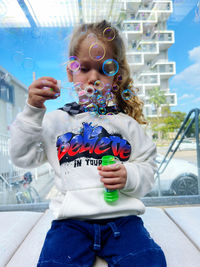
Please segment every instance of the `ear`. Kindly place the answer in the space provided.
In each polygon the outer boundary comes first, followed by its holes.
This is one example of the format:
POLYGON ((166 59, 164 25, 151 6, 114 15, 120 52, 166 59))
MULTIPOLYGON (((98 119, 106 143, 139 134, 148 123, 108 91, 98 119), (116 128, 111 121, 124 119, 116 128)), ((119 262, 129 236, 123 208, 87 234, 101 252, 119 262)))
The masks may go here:
POLYGON ((72 72, 68 67, 67 65, 66 69, 69 82, 73 82, 73 76, 72 72))

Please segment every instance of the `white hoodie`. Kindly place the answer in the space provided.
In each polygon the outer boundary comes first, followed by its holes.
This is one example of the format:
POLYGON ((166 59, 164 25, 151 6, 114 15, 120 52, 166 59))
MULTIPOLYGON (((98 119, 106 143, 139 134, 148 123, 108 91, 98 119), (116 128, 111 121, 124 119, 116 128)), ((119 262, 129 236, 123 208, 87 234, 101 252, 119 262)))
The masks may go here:
POLYGON ((110 218, 131 215, 138 215, 144 213, 145 207, 140 199, 151 190, 154 182, 156 149, 155 145, 139 124, 131 117, 121 112, 115 115, 106 115, 98 116, 91 112, 80 113, 76 115, 72 115, 62 110, 57 110, 45 114, 46 109, 37 108, 26 103, 24 110, 17 115, 16 119, 11 126, 11 137, 9 149, 11 158, 15 165, 24 168, 34 168, 48 161, 55 172, 55 184, 59 192, 56 198, 51 200, 50 207, 55 215, 55 219, 71 218, 82 219, 97 219, 110 218), (119 191, 119 199, 112 204, 105 203, 103 195, 104 188, 99 175, 97 168, 101 163, 102 155, 114 155, 125 165, 127 172, 127 181, 125 187, 119 191))

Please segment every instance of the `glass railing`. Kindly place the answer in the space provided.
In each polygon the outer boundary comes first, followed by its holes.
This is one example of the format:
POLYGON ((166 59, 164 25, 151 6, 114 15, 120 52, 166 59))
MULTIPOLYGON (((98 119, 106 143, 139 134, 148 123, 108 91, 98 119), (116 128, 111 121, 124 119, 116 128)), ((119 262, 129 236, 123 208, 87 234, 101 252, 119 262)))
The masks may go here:
POLYGON ((140 55, 128 55, 127 57, 128 63, 137 64, 144 62, 142 60, 142 55, 138 54, 140 55))
POLYGON ((124 24, 123 29, 125 31, 137 31, 135 32, 141 31, 141 24, 139 23, 131 23, 129 24, 124 24))
POLYGON ((130 41, 128 44, 128 51, 131 52, 139 52, 150 53, 154 53, 158 51, 157 46, 157 44, 156 43, 152 43, 146 44, 135 45, 135 42, 131 43, 130 41))
POLYGON ((170 0, 169 2, 165 3, 160 3, 162 2, 156 3, 154 3, 154 5, 153 10, 156 11, 172 11, 172 8, 170 0))
POLYGON ((158 82, 158 75, 145 75, 141 76, 138 80, 138 82, 145 84, 157 84, 158 82))
POLYGON ((172 42, 173 40, 173 33, 171 32, 167 33, 156 33, 153 38, 153 39, 158 41, 161 42, 172 42))

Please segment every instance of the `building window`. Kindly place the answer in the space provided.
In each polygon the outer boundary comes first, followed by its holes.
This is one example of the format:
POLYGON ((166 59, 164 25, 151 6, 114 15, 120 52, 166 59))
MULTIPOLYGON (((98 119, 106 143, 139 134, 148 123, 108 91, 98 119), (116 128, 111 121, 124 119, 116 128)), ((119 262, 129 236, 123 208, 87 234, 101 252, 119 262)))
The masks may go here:
POLYGON ((9 84, 3 79, 1 79, 0 82, 0 99, 1 99, 6 102, 10 102, 10 103, 14 104, 14 86, 13 86, 9 84))

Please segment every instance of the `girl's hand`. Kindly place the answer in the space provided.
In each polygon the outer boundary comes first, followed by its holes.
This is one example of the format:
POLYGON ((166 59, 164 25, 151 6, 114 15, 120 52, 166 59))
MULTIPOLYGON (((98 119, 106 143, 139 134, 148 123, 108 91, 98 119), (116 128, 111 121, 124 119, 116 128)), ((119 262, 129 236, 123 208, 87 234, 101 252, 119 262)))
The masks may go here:
POLYGON ((45 108, 44 103, 47 100, 52 99, 56 99, 60 94, 60 90, 58 86, 57 85, 57 80, 51 77, 41 77, 33 82, 29 87, 28 99, 28 103, 33 106, 40 108, 45 108))
POLYGON ((97 168, 101 177, 101 182, 103 182, 105 187, 108 189, 114 190, 117 189, 121 189, 125 186, 127 178, 127 173, 126 169, 124 165, 120 163, 121 164, 115 164, 107 166, 98 166, 97 168))

